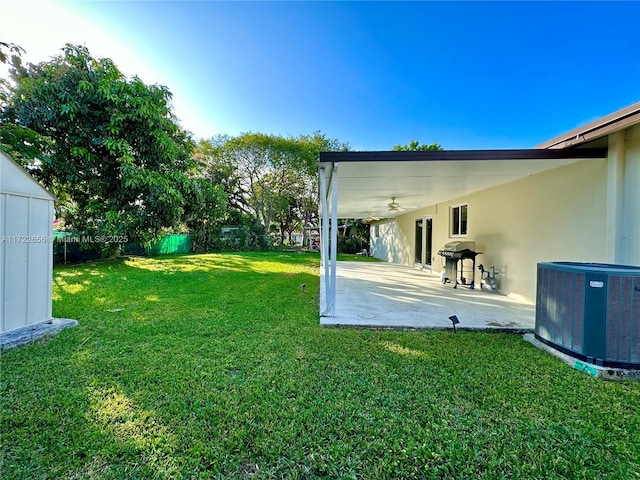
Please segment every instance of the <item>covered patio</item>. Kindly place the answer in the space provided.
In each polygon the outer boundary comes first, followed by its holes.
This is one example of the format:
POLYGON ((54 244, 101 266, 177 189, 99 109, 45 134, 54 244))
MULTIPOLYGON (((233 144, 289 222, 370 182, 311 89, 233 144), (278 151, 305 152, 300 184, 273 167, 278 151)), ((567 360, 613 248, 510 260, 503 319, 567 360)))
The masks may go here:
POLYGON ((440 151, 347 152, 324 152, 320 154, 321 245, 322 269, 320 311, 321 325, 350 325, 403 328, 451 328, 449 317, 455 314, 459 319, 461 328, 497 328, 531 330, 534 325, 534 306, 509 297, 461 287, 454 290, 451 285, 441 285, 439 276, 407 266, 412 255, 406 248, 402 251, 404 262, 368 264, 337 262, 338 218, 353 218, 392 221, 401 216, 407 219, 407 213, 436 205, 455 199, 586 160, 600 161, 607 157, 607 147, 600 145, 596 148, 440 151))
MULTIPOLYGON (((399 329, 452 329, 451 315, 456 315, 460 323, 456 327, 460 329, 476 330, 489 329, 518 332, 533 332, 535 320, 535 306, 502 295, 478 289, 471 290, 460 284, 456 290, 450 283, 443 285, 438 276, 410 267, 382 262, 347 262, 339 261, 336 270, 335 315, 321 317, 321 326, 348 326, 399 329)), ((324 275, 321 282, 321 305, 325 300, 324 275)))

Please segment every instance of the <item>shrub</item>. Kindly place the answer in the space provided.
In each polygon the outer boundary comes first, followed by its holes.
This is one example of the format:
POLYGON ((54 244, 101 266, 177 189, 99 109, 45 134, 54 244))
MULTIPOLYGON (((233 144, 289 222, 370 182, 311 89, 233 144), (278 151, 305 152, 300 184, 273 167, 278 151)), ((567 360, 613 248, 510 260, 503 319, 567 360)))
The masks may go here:
POLYGON ((364 249, 368 249, 368 242, 365 238, 358 236, 350 236, 338 235, 338 252, 346 254, 353 254, 361 252, 364 249))

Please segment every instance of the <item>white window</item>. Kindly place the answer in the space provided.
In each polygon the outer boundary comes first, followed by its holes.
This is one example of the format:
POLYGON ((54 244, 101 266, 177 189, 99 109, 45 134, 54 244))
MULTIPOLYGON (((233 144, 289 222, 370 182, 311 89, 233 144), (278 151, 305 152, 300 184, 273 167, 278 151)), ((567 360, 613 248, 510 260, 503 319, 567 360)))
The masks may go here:
POLYGON ((451 218, 450 222, 451 230, 451 237, 460 236, 467 236, 467 214, 468 208, 467 204, 464 204, 451 207, 451 218))

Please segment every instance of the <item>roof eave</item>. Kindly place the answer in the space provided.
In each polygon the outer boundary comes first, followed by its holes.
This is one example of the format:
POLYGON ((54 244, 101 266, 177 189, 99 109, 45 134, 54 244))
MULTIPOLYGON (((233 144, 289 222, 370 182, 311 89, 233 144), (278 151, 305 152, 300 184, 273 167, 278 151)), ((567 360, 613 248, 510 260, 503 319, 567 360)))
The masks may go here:
POLYGON ((573 147, 600 138, 616 131, 618 131, 640 122, 640 102, 631 105, 585 125, 558 136, 537 146, 536 149, 563 149, 573 147))
POLYGON ((320 163, 341 162, 350 162, 401 161, 459 161, 492 160, 515 160, 558 159, 607 158, 607 147, 602 148, 560 149, 521 149, 487 150, 448 150, 426 151, 366 151, 344 152, 320 152, 320 163))

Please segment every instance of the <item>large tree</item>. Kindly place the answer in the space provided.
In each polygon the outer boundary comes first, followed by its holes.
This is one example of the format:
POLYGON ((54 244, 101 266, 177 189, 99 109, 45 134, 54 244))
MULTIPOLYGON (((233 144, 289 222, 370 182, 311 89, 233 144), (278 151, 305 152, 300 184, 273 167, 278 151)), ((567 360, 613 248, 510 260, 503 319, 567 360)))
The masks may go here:
POLYGON ((349 149, 347 145, 316 132, 312 135, 305 135, 298 137, 286 137, 256 133, 246 133, 236 137, 220 136, 200 142, 196 150, 198 158, 208 164, 209 178, 213 181, 222 181, 229 199, 229 206, 251 216, 260 227, 264 236, 276 226, 280 243, 295 230, 303 226, 317 226, 318 216, 318 159, 320 151, 349 149))
MULTIPOLYGON (((301 223, 305 227, 319 227, 320 223, 319 212, 319 204, 320 200, 319 193, 318 177, 319 157, 320 152, 339 151, 348 151, 350 147, 347 143, 342 142, 337 139, 329 138, 319 131, 309 135, 300 136, 298 140, 301 150, 300 172, 302 185, 302 193, 298 198, 297 209, 301 223)), ((303 245, 307 245, 308 237, 308 230, 303 228, 303 245)))
POLYGON ((243 214, 250 214, 251 210, 247 202, 240 172, 236 169, 234 160, 228 155, 223 154, 226 143, 230 141, 232 137, 225 135, 218 135, 208 139, 203 139, 199 141, 195 147, 193 157, 204 169, 206 177, 211 183, 221 186, 226 194, 229 209, 237 211, 243 214))
POLYGON ((85 233, 115 236, 128 236, 131 240, 145 242, 155 237, 165 228, 178 225, 193 208, 186 205, 195 199, 216 203, 220 198, 218 189, 200 184, 198 165, 192 159, 193 143, 188 134, 179 127, 170 107, 171 92, 164 86, 144 84, 138 77, 126 78, 109 59, 95 59, 84 46, 66 45, 62 54, 47 62, 29 66, 21 72, 14 69, 14 86, 0 116, 0 130, 3 147, 18 157, 44 185, 69 198, 67 208, 60 213, 68 224, 85 233), (40 155, 33 155, 28 147, 38 144, 40 155))
MULTIPOLYGON (((15 72, 22 71, 22 56, 25 52, 25 50, 17 44, 0 41, 0 63, 10 65, 15 72)), ((9 97, 10 83, 6 78, 0 78, 0 106, 3 106, 7 101, 9 97)))
POLYGON ((284 163, 291 146, 281 137, 257 133, 247 133, 236 137, 224 136, 214 137, 208 142, 200 142, 196 152, 208 165, 208 176, 211 181, 221 181, 228 196, 230 206, 251 217, 262 231, 263 242, 265 241, 277 207, 278 183, 275 173, 284 163))

